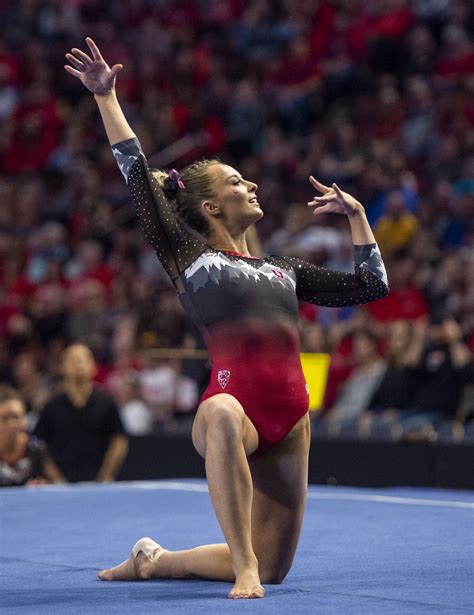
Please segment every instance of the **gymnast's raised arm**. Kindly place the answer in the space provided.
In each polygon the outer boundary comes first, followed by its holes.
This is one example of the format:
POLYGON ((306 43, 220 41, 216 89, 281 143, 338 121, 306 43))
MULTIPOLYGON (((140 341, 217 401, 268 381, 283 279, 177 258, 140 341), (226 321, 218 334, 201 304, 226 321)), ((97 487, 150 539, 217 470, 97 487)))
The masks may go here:
POLYGON ((92 38, 85 38, 90 51, 90 55, 75 47, 65 56, 71 65, 64 66, 67 72, 81 81, 87 89, 94 94, 115 159, 129 187, 142 229, 155 250, 166 271, 174 282, 184 270, 208 246, 182 226, 172 205, 173 192, 185 187, 175 171, 175 176, 160 172, 158 181, 149 167, 138 140, 126 119, 116 96, 115 85, 117 75, 123 66, 117 63, 110 69, 92 38), (163 189, 166 184, 166 196, 163 189))
POLYGON ((126 140, 136 138, 123 113, 118 102, 115 91, 115 84, 117 75, 122 68, 123 64, 117 64, 110 68, 103 58, 99 50, 92 39, 88 37, 86 41, 91 53, 92 58, 81 50, 75 47, 66 56, 67 60, 73 65, 64 67, 67 72, 80 80, 95 96, 109 141, 111 145, 126 140))

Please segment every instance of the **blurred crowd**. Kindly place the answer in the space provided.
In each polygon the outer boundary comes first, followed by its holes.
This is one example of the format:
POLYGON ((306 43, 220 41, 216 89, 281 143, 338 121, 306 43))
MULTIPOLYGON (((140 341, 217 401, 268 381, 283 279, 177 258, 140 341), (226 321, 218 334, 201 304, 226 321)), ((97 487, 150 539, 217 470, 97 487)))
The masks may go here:
POLYGON ((265 215, 257 226, 262 254, 294 254, 322 266, 349 272, 354 268, 348 221, 332 214, 315 217, 305 204, 313 195, 307 177, 312 174, 324 183, 336 181, 364 204, 386 262, 391 290, 389 297, 361 308, 322 308, 302 303, 300 310, 303 351, 333 353, 326 396, 316 428, 334 435, 350 428, 360 434, 416 428, 437 428, 444 422, 468 423, 473 412, 474 280, 474 7, 468 0, 134 0, 113 3, 106 0, 2 0, 0 14, 0 379, 22 392, 32 430, 47 400, 58 391, 60 356, 69 342, 80 341, 93 351, 97 363, 96 382, 116 400, 127 433, 143 434, 188 423, 206 383, 207 362, 169 357, 152 349, 202 349, 204 342, 188 322, 153 251, 137 227, 126 186, 114 162, 92 96, 63 70, 65 52, 91 35, 110 64, 124 63, 117 85, 119 99, 153 166, 178 168, 199 157, 218 156, 257 184, 265 215))

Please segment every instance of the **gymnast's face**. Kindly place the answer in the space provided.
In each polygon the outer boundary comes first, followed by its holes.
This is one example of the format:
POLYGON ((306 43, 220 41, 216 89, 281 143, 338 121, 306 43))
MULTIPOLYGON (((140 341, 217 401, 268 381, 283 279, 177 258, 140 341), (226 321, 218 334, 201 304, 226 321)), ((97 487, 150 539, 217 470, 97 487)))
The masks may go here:
POLYGON ((211 201, 204 202, 203 206, 207 214, 220 219, 229 227, 248 226, 259 220, 263 216, 263 212, 257 200, 256 193, 257 188, 256 184, 243 178, 237 170, 225 164, 216 164, 211 167, 209 171, 212 175, 214 189, 216 197, 211 201))

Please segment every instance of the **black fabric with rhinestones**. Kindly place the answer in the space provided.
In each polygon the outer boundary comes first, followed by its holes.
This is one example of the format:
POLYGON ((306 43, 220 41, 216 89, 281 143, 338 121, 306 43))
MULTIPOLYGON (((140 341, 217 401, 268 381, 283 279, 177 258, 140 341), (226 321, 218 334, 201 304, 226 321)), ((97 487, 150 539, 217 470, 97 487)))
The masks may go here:
POLYGON ((157 254, 166 271, 173 281, 206 249, 207 245, 194 236, 179 221, 171 203, 165 196, 157 181, 153 176, 141 149, 138 139, 134 138, 113 145, 112 150, 118 165, 127 182, 139 219, 141 227, 157 254))
POLYGON ((334 271, 312 265, 297 258, 272 256, 262 259, 256 259, 216 250, 196 237, 180 223, 171 203, 165 196, 150 171, 137 139, 130 139, 112 146, 113 153, 130 189, 142 229, 154 248, 165 269, 179 289, 181 301, 191 317, 201 326, 208 327, 219 322, 227 322, 249 317, 276 320, 284 318, 294 323, 297 319, 297 299, 325 306, 338 307, 365 303, 384 297, 388 292, 387 278, 380 252, 375 244, 354 247, 355 272, 351 274, 334 271))

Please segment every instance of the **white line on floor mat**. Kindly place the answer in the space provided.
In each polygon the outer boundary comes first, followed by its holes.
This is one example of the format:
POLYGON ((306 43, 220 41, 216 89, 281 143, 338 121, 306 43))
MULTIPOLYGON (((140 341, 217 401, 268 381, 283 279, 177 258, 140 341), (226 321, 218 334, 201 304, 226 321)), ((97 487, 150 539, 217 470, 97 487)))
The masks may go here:
MULTIPOLYGON (((355 494, 312 492, 308 492, 308 499, 325 500, 339 500, 369 502, 418 506, 440 507, 471 509, 474 510, 474 503, 457 501, 390 496, 375 495, 371 494, 355 494)), ((152 490, 156 489, 163 490, 185 491, 192 492, 208 492, 207 485, 201 484, 173 481, 154 481, 150 482, 144 481, 134 481, 136 482, 120 483, 116 484, 140 489, 152 490)))

